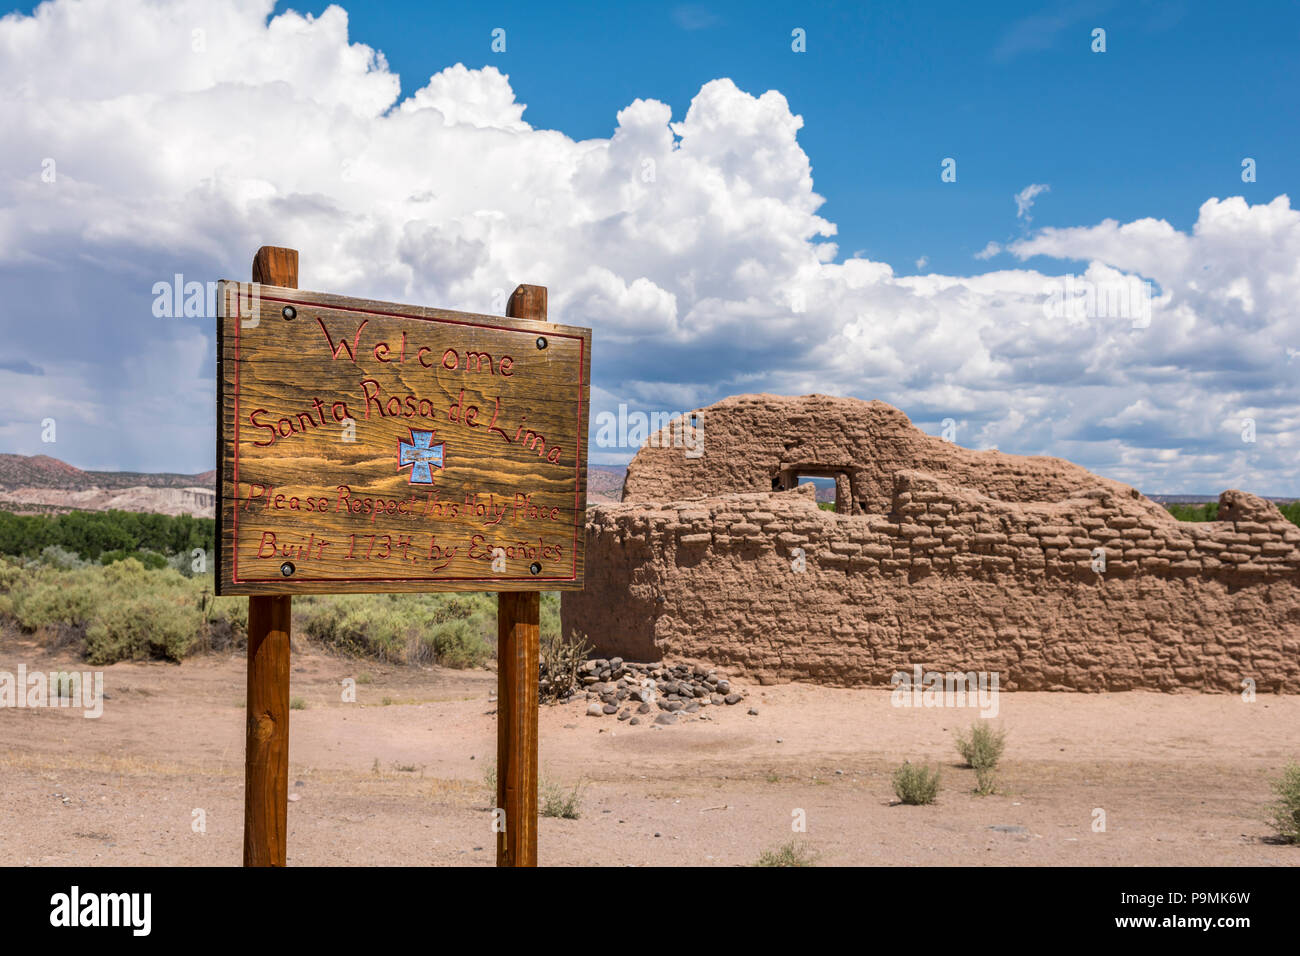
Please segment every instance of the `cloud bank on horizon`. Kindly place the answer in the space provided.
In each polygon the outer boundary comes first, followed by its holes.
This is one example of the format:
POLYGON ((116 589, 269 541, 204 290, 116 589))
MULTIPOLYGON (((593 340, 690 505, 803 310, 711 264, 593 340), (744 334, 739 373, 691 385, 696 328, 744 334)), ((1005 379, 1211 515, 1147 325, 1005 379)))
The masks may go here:
MULTIPOLYGON (((1040 229, 980 254, 1008 267, 969 275, 899 275, 885 262, 840 257, 798 135, 803 123, 777 90, 754 95, 722 77, 704 85, 678 121, 665 103, 639 98, 618 112, 610 138, 575 141, 559 131, 533 128, 503 73, 451 65, 407 97, 379 51, 349 40, 347 12, 334 6, 316 18, 272 13, 272 0, 194 0, 163 6, 138 0, 56 2, 0 21, 0 119, 8 147, 0 155, 0 275, 5 353, 0 364, 0 450, 52 454, 83 467, 197 472, 213 466, 214 321, 153 315, 154 283, 247 277, 253 251, 264 243, 301 249, 301 288, 490 313, 519 281, 549 286, 553 320, 594 328, 593 416, 616 407, 681 413, 737 392, 826 393, 889 401, 931 433, 952 418, 959 445, 1065 457, 1148 491, 1215 491, 1234 486, 1265 494, 1295 494, 1300 459, 1300 214, 1285 195, 1254 205, 1237 196, 1207 198, 1190 233, 1157 219, 1040 229), (1099 306, 1110 290, 1151 289, 1145 315, 1099 306), (1063 279, 1023 266, 1033 256, 1056 261, 1076 290, 1098 290, 1061 308, 1063 279), (43 419, 56 419, 58 443, 41 444, 43 419)), ((1037 183, 1015 199, 1020 214, 1051 195, 1037 183)), ((592 446, 593 461, 625 461, 633 451, 592 446)))

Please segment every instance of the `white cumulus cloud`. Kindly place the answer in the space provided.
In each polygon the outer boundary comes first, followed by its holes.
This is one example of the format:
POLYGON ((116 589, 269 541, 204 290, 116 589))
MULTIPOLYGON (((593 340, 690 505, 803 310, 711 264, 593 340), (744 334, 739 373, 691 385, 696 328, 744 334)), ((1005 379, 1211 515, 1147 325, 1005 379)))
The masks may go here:
MULTIPOLYGON (((825 392, 888 400, 934 432, 945 417, 958 421, 958 443, 1020 453, 1061 455, 1148 490, 1219 490, 1231 482, 1265 494, 1294 491, 1300 419, 1293 354, 1300 343, 1300 218, 1285 195, 1255 206, 1238 197, 1207 200, 1189 233, 1156 218, 1042 230, 985 252, 1060 259, 1100 290, 1127 280, 1150 282, 1155 293, 1146 325, 1085 306, 1054 318, 1045 307, 1063 279, 1022 267, 965 275, 898 275, 888 263, 837 257, 835 224, 820 216, 810 160, 797 139, 804 123, 779 91, 745 91, 727 78, 706 83, 678 118, 666 103, 638 98, 618 112, 609 138, 582 140, 528 124, 506 74, 452 63, 405 93, 379 51, 349 40, 347 11, 334 5, 317 17, 272 13, 272 0, 56 1, 0 21, 0 129, 0 286, 6 354, 0 368, 0 448, 53 454, 85 467, 201 471, 213 465, 213 322, 152 315, 154 282, 247 277, 252 253, 262 243, 299 248, 302 288, 489 312, 517 282, 548 285, 552 319, 594 328, 594 409, 685 410, 740 391, 825 392), (1230 422, 1250 413, 1258 441, 1245 445, 1230 422), (39 422, 57 417, 59 444, 42 446, 39 422)), ((632 450, 592 448, 595 460, 626 460, 632 450)))

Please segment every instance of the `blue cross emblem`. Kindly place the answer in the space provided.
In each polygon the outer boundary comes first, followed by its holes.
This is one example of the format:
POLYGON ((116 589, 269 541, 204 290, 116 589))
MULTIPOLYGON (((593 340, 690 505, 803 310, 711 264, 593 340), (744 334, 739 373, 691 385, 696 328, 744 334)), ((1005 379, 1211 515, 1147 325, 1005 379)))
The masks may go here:
POLYGON ((433 484, 432 467, 445 468, 444 460, 445 442, 431 444, 435 431, 419 431, 410 428, 411 442, 399 440, 399 471, 404 467, 411 466, 410 484, 433 484))

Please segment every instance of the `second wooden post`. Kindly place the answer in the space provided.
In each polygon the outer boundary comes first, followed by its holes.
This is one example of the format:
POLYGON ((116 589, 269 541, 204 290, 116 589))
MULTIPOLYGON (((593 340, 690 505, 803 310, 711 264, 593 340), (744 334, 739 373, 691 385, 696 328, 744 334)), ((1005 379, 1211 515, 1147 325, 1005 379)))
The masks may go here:
MULTIPOLYGON (((537 866, 538 704, 540 608, 540 591, 498 592, 498 697, 497 808, 504 811, 504 829, 497 832, 497 866, 537 866)), ((507 316, 547 321, 547 288, 520 284, 509 299, 507 316)))

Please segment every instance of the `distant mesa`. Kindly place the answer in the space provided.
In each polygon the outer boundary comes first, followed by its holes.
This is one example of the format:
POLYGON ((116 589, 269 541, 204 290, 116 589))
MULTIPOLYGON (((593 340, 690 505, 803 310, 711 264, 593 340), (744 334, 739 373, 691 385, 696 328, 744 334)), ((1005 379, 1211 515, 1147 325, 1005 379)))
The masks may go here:
POLYGON ((215 470, 197 474, 118 472, 83 470, 48 455, 26 456, 0 453, 0 508, 17 513, 60 513, 76 510, 123 510, 175 515, 187 514, 198 517, 213 517, 215 509, 215 470))

